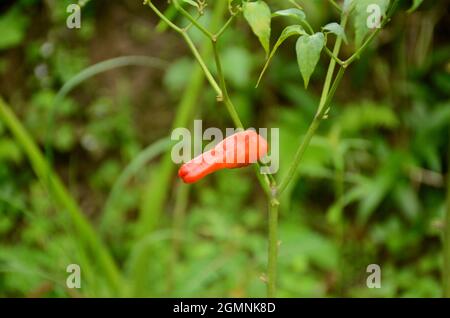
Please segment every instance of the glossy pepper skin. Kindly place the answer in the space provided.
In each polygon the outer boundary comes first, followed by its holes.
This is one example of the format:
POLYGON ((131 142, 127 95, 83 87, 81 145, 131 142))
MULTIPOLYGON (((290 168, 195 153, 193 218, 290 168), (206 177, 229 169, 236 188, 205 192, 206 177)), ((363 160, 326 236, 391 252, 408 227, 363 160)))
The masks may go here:
POLYGON ((218 170, 225 169, 230 169, 243 167, 256 162, 267 153, 268 149, 267 141, 253 130, 247 130, 232 135, 226 138, 212 149, 203 153, 197 157, 182 165, 178 172, 179 177, 186 183, 193 183, 218 170))

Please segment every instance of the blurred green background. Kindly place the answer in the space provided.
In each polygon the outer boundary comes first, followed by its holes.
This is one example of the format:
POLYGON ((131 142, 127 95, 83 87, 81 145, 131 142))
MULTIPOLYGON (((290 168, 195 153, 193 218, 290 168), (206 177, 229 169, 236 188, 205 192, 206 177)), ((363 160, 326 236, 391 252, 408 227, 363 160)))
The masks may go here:
MULTIPOLYGON (((205 127, 233 127, 228 115, 200 74, 183 39, 160 24, 154 13, 140 1, 83 1, 80 30, 66 28, 68 0, 2 0, 0 4, 0 94, 47 158, 78 205, 81 216, 55 200, 53 190, 46 186, 45 177, 37 178, 24 147, 0 120, 0 297, 170 296, 197 297, 265 297, 267 206, 251 168, 218 172, 191 186, 182 185, 176 177, 177 166, 168 160, 166 139, 178 124, 191 128, 194 119, 203 119, 205 127), (127 59, 127 66, 112 69, 85 80, 54 104, 59 90, 69 80, 92 64, 122 56, 149 56, 154 60, 127 59), (72 263, 81 265, 81 289, 66 288, 67 266, 72 263), (180 113, 183 104, 188 113, 180 113)), ((413 2, 404 0, 399 11, 371 48, 348 70, 334 100, 333 107, 300 166, 300 176, 283 197, 280 219, 279 297, 438 297, 442 296, 442 252, 441 235, 444 223, 450 124, 450 20, 448 1, 425 0, 415 13, 406 12, 413 2), (366 266, 379 263, 382 271, 382 289, 366 288, 366 266)), ((264 52, 241 16, 225 34, 220 46, 231 94, 246 127, 280 127, 280 175, 283 176, 314 114, 329 58, 324 53, 307 92, 303 87, 291 39, 281 47, 258 90, 254 86, 265 59, 264 52)), ((300 1, 314 28, 339 19, 337 13, 327 1, 300 1)), ((281 19, 272 21, 272 43, 289 20, 281 19)), ((290 8, 288 1, 268 1, 273 8, 290 8)), ((194 30, 190 33, 201 48, 205 40, 194 30)), ((351 55, 352 47, 344 46, 342 57, 351 55)), ((161 9, 167 8, 167 1, 154 1, 161 9)), ((208 1, 210 13, 215 1, 208 1)), ((173 19, 183 25, 180 16, 173 19)), ((200 21, 207 23, 209 14, 200 21)))

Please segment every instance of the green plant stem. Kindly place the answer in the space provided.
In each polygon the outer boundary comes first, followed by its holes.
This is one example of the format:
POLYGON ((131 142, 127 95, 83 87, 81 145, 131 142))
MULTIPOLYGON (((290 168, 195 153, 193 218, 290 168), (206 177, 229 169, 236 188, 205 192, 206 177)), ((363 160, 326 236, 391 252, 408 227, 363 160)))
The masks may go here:
MULTIPOLYGON (((173 20, 176 16, 178 12, 178 10, 172 5, 170 5, 165 11, 163 15, 169 19, 169 20, 173 20)), ((156 29, 159 32, 163 32, 167 29, 168 25, 164 20, 159 20, 161 21, 157 24, 156 29)))
POLYGON ((217 69, 218 76, 220 81, 222 93, 222 100, 226 106, 234 125, 238 128, 245 129, 230 98, 228 92, 223 71, 219 54, 217 47, 217 41, 213 40, 212 42, 214 55, 217 69))
MULTIPOLYGON (((190 78, 177 109, 176 116, 173 123, 172 128, 186 127, 191 119, 197 102, 202 90, 205 76, 207 76, 211 85, 219 96, 222 94, 220 87, 215 81, 208 69, 204 60, 208 60, 212 55, 212 51, 209 45, 209 40, 205 40, 202 44, 201 52, 200 54, 186 32, 176 26, 171 22, 167 25, 182 35, 184 39, 188 39, 188 45, 199 59, 199 67, 195 68, 190 78)), ((156 174, 152 179, 145 187, 143 201, 141 207, 137 235, 143 235, 154 229, 161 216, 163 207, 168 195, 172 175, 175 171, 175 167, 172 161, 170 150, 163 157, 157 169, 155 169, 156 174)), ((221 25, 224 13, 227 9, 225 4, 218 2, 214 8, 211 20, 211 27, 217 28, 221 25)), ((146 2, 159 17, 164 20, 169 20, 149 1, 146 2)))
MULTIPOLYGON (((217 41, 231 22, 234 16, 232 16, 219 31, 216 36, 211 36, 200 28, 201 31, 210 37, 212 44, 220 86, 219 89, 216 87, 217 83, 212 78, 209 71, 187 33, 182 34, 201 66, 209 80, 210 83, 218 94, 218 101, 223 101, 234 124, 238 128, 245 129, 233 103, 229 96, 224 75, 221 61, 217 45, 217 41)), ((269 219, 269 229, 268 240, 269 244, 268 263, 268 272, 267 293, 269 297, 275 297, 276 285, 277 251, 278 247, 277 235, 278 219, 278 201, 274 199, 270 200, 269 219)), ((269 199, 272 193, 271 187, 276 187, 275 181, 271 175, 266 175, 262 176, 260 173, 260 164, 257 162, 255 171, 259 182, 269 199)), ((199 27, 195 22, 195 26, 199 27)))
MULTIPOLYGON (((166 17, 164 15, 156 6, 154 6, 152 2, 148 0, 149 1, 144 2, 149 5, 153 11, 175 31, 179 33, 183 38, 193 54, 204 73, 207 79, 212 87, 220 99, 222 95, 222 91, 211 73, 208 68, 202 56, 198 50, 187 32, 187 30, 180 28, 172 22, 166 17)), ((212 35, 208 35, 209 40, 213 38, 212 35)), ((197 27, 199 27, 198 23, 192 23, 197 27)))
POLYGON ((270 299, 276 297, 277 277, 277 269, 278 247, 278 216, 279 202, 274 197, 269 201, 268 214, 268 252, 267 275, 267 295, 270 299))
POLYGON ((205 74, 205 75, 207 79, 219 98, 221 98, 222 94, 222 90, 220 88, 218 84, 209 70, 202 56, 197 49, 194 44, 187 32, 183 32, 181 33, 184 39, 191 50, 198 63, 205 74))
MULTIPOLYGON (((221 84, 222 93, 222 97, 223 101, 227 108, 227 110, 231 117, 235 126, 238 128, 245 129, 234 106, 229 96, 223 71, 222 65, 217 46, 217 40, 212 40, 212 43, 215 59, 218 76, 221 84)), ((261 166, 258 161, 256 164, 257 168, 256 172, 257 176, 263 190, 269 195, 271 194, 270 188, 274 183, 273 176, 265 174, 264 176, 261 176, 260 171, 261 166)))
POLYGON ((364 42, 348 59, 343 62, 343 67, 347 67, 358 58, 361 54, 368 46, 379 33, 386 25, 386 24, 390 22, 391 18, 399 4, 399 0, 395 0, 392 4, 388 13, 386 17, 382 22, 379 28, 372 32, 369 36, 364 42))
POLYGON ((213 39, 217 39, 224 33, 235 17, 235 14, 233 14, 227 21, 219 31, 214 35, 213 39))
POLYGON ((212 39, 213 38, 213 34, 210 32, 204 27, 188 12, 179 4, 177 0, 173 0, 174 5, 180 13, 184 16, 195 26, 205 35, 210 39, 212 39))
POLYGON ((326 47, 325 46, 325 51, 327 54, 328 55, 333 59, 341 66, 345 66, 345 62, 340 59, 336 56, 335 56, 331 50, 326 47))
MULTIPOLYGON (((229 114, 234 124, 237 128, 244 128, 235 108, 228 94, 225 83, 224 75, 223 73, 219 55, 217 49, 217 41, 218 37, 213 35, 209 31, 206 33, 204 32, 211 41, 213 45, 213 49, 216 62, 217 72, 218 70, 221 85, 220 86, 214 78, 207 66, 202 56, 197 49, 195 45, 186 31, 178 27, 172 23, 166 23, 176 31, 181 34, 199 64, 210 84, 216 93, 218 101, 222 101, 225 105, 229 114)), ((269 188, 271 184, 270 179, 272 176, 265 175, 262 177, 258 175, 258 180, 266 193, 270 193, 269 188)), ((165 21, 168 20, 149 0, 147 2, 155 13, 165 21)), ((220 34, 232 20, 230 18, 221 29, 220 34)), ((191 16, 188 12, 179 11, 182 13, 191 16)), ((192 23, 197 27, 199 28, 198 23, 192 23)), ((261 166, 257 163, 258 168, 261 166)))
MULTIPOLYGON (((150 180, 144 187, 143 196, 137 227, 137 235, 139 239, 138 243, 133 246, 133 255, 136 256, 131 267, 131 275, 133 283, 131 295, 138 297, 148 295, 147 284, 142 279, 147 273, 149 265, 151 261, 151 246, 142 243, 148 233, 154 231, 161 219, 168 196, 170 192, 171 184, 176 167, 173 163, 170 151, 167 151, 156 168, 154 169, 155 173, 150 180)), ((172 128, 182 127, 186 127, 192 119, 193 115, 205 82, 205 70, 197 66, 190 77, 179 104, 176 113, 172 128)), ((226 9, 226 5, 222 2, 218 2, 214 7, 211 22, 211 27, 218 27, 222 22, 222 18, 226 9)), ((209 45, 209 40, 206 40, 202 43, 201 54, 207 61, 212 55, 212 51, 209 45)), ((151 7, 155 12, 159 12, 155 7, 151 7)))
POLYGON ((157 14, 162 21, 163 21, 170 27, 174 30, 179 33, 182 33, 183 31, 184 30, 176 25, 171 21, 160 11, 158 9, 151 1, 152 0, 145 0, 144 3, 144 5, 149 5, 152 10, 157 14))
MULTIPOLYGON (((319 113, 324 106, 324 105, 327 98, 335 69, 337 63, 333 57, 330 61, 326 77, 324 86, 322 92, 319 107, 319 113)), ((338 58, 339 54, 342 44, 343 40, 342 36, 338 36, 335 43, 332 53, 332 55, 338 58)), ((348 18, 348 14, 344 13, 346 14, 342 14, 341 21, 340 25, 344 31, 347 24, 348 18)))
POLYGON ((344 66, 346 67, 349 65, 361 55, 361 54, 368 46, 380 31, 381 29, 380 27, 370 34, 370 35, 364 43, 359 47, 355 53, 346 60, 344 62, 344 66))
MULTIPOLYGON (((277 252, 278 248, 277 230, 278 226, 278 210, 279 202, 274 198, 271 199, 272 195, 271 187, 276 187, 275 180, 270 180, 271 175, 267 175, 262 176, 260 173, 260 164, 257 163, 255 171, 259 181, 268 198, 269 206, 268 238, 268 243, 269 247, 268 252, 267 283, 267 293, 268 297, 275 297, 276 293, 277 252)), ((217 40, 213 38, 212 42, 218 76, 220 80, 223 100, 232 119, 236 127, 243 129, 243 125, 229 96, 218 50, 217 45, 217 40)))
POLYGON ((322 105, 322 106, 316 114, 312 122, 309 127, 305 136, 296 153, 289 169, 287 175, 281 182, 279 186, 277 192, 280 196, 286 188, 298 173, 298 167, 303 156, 310 143, 310 142, 321 122, 324 118, 328 107, 335 92, 337 87, 341 80, 345 70, 343 67, 341 67, 334 81, 329 94, 322 105))
MULTIPOLYGON (((298 167, 303 156, 310 142, 321 122, 324 116, 327 105, 327 101, 330 101, 330 85, 331 87, 336 64, 335 58, 331 58, 322 92, 321 97, 316 115, 311 123, 303 140, 297 150, 293 161, 290 166, 286 177, 281 181, 277 191, 279 196, 283 192, 298 173, 298 167)), ((343 40, 342 36, 338 36, 335 43, 332 55, 338 57, 343 40)), ((333 84, 336 88, 342 77, 344 68, 342 66, 333 84)), ((348 14, 343 12, 341 20, 341 27, 345 29, 348 19, 348 14)))

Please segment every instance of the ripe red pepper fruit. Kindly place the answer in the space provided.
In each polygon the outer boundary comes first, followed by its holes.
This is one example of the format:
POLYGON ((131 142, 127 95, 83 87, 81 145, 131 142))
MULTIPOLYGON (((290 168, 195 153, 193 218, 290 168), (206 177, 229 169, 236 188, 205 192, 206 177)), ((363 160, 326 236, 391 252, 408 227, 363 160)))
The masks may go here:
POLYGON ((243 167, 256 162, 267 153, 268 149, 267 141, 253 130, 247 130, 232 135, 226 138, 212 149, 203 153, 197 157, 182 165, 178 172, 179 177, 186 183, 193 183, 218 170, 225 169, 230 169, 243 167))

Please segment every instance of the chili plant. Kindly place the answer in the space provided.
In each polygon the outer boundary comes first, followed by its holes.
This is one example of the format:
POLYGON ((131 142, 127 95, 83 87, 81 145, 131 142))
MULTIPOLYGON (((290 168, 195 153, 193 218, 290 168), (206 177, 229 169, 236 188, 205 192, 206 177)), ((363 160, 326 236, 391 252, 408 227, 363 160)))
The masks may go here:
MULTIPOLYGON (((244 18, 264 49, 267 59, 257 82, 257 87, 277 50, 287 38, 297 37, 295 50, 299 68, 306 89, 322 54, 329 56, 329 64, 316 112, 297 150, 286 175, 279 177, 273 175, 261 174, 259 169, 255 169, 257 178, 267 198, 268 206, 268 236, 267 291, 268 297, 276 297, 278 238, 278 214, 280 203, 279 199, 297 175, 302 158, 319 126, 327 117, 334 96, 346 70, 368 47, 380 31, 390 20, 400 0, 345 0, 341 5, 333 0, 328 0, 333 8, 339 12, 340 22, 332 22, 315 31, 311 25, 303 8, 293 0, 286 1, 282 4, 291 6, 285 9, 273 12, 265 1, 240 1, 228 0, 229 16, 223 26, 216 30, 210 30, 200 23, 207 7, 207 0, 172 0, 172 5, 189 23, 185 26, 179 26, 168 17, 150 0, 145 0, 144 4, 149 6, 160 19, 183 38, 205 75, 210 85, 217 95, 217 101, 224 104, 236 128, 244 128, 238 113, 229 94, 219 51, 220 38, 240 15, 244 18), (211 43, 214 54, 216 76, 210 69, 191 38, 188 31, 192 27, 197 28, 211 43), (271 28, 271 19, 278 17, 290 17, 298 22, 285 27, 272 48, 270 44, 271 28), (354 48, 353 54, 344 59, 340 58, 343 44, 354 48), (350 43, 346 34, 349 22, 353 20, 354 34, 354 42, 350 43), (330 49, 329 44, 334 42, 330 49)), ((256 168, 261 165, 256 163, 256 168)))

